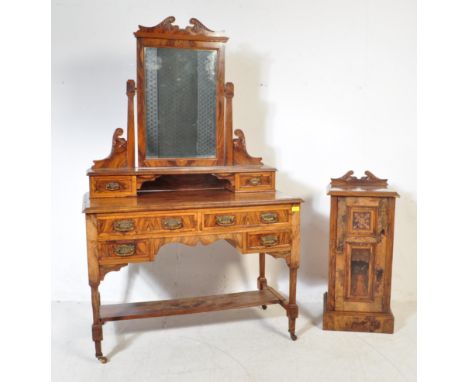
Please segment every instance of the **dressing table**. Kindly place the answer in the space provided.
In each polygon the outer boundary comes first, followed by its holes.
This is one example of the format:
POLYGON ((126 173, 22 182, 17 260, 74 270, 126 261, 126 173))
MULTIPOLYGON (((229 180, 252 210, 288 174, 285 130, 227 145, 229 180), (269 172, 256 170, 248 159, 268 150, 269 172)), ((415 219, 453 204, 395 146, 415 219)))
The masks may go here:
POLYGON ((233 84, 224 82, 226 37, 212 31, 193 17, 188 27, 181 28, 174 24, 175 17, 168 17, 156 26, 139 28, 135 35, 137 42, 137 84, 132 80, 127 81, 128 112, 127 137, 119 127, 113 134, 111 152, 107 158, 95 161, 88 171, 89 191, 84 197, 83 210, 86 216, 87 250, 89 284, 91 288, 93 321, 92 332, 96 357, 103 363, 108 362, 102 352, 103 324, 110 321, 155 317, 260 306, 264 309, 271 304, 278 304, 285 309, 291 338, 295 341, 295 321, 298 315, 296 300, 296 282, 300 256, 300 199, 286 196, 275 190, 275 168, 264 165, 260 158, 249 156, 242 130, 233 130, 232 114, 233 84), (101 305, 99 286, 109 271, 117 271, 128 264, 154 261, 161 247, 169 243, 182 243, 190 246, 213 243, 218 240, 226 240, 242 254, 259 253, 258 290, 236 293, 171 300, 101 305), (265 273, 265 254, 284 260, 289 269, 289 296, 285 297, 267 284, 265 273), (137 94, 137 130, 134 123, 134 99, 137 94))

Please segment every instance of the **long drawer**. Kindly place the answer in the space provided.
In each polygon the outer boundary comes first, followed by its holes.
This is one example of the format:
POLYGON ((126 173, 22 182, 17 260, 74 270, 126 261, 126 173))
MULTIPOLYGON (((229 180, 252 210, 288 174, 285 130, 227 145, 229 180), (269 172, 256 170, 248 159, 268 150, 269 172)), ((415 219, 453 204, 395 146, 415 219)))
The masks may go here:
POLYGON ((247 227, 274 226, 288 224, 290 221, 290 207, 284 207, 282 208, 276 207, 274 208, 250 209, 232 210, 226 209, 214 210, 204 213, 202 219, 203 224, 202 229, 205 230, 228 230, 234 228, 247 227))
POLYGON ((116 238, 120 237, 133 238, 154 234, 167 233, 191 232, 197 230, 197 213, 180 213, 177 212, 168 214, 152 214, 148 213, 135 215, 105 216, 99 216, 97 219, 98 234, 100 238, 116 238))

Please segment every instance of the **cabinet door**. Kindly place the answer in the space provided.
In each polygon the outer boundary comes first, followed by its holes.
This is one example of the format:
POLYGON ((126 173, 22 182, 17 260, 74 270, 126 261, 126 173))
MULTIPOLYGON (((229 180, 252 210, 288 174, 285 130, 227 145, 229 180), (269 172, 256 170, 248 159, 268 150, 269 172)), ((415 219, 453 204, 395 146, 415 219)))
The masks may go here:
POLYGON ((352 197, 339 197, 338 202, 337 225, 337 237, 335 250, 336 258, 335 297, 335 310, 346 311, 381 312, 386 310, 386 301, 384 290, 386 271, 388 231, 388 198, 352 197))

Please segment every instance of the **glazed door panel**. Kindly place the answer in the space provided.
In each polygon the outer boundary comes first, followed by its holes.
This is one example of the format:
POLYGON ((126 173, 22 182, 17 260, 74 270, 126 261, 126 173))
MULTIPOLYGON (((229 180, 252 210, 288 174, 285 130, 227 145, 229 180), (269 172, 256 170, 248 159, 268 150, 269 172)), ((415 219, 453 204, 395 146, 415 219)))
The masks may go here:
POLYGON ((387 231, 387 218, 388 198, 361 198, 347 197, 338 199, 337 236, 335 249, 336 253, 336 271, 335 284, 336 302, 335 309, 345 311, 378 312, 384 308, 384 282, 386 263, 387 231))

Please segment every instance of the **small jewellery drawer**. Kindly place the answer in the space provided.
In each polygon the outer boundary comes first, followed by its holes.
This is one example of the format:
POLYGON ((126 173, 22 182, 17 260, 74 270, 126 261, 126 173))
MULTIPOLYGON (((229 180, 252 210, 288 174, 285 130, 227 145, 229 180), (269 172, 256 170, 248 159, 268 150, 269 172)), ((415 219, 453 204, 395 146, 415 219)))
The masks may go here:
POLYGON ((111 197, 118 197, 131 196, 136 195, 136 181, 135 177, 129 176, 90 176, 90 198, 111 197))
POLYGON ((195 213, 180 213, 182 214, 160 215, 125 215, 117 217, 113 216, 102 216, 98 217, 98 232, 101 237, 111 236, 116 237, 122 236, 129 237, 137 237, 141 235, 159 233, 184 232, 197 230, 197 219, 195 213))
POLYGON ((120 241, 108 241, 100 243, 99 258, 99 263, 109 263, 113 264, 120 263, 125 263, 143 261, 148 261, 150 258, 149 244, 144 240, 124 240, 120 241))
POLYGON ((223 210, 207 213, 203 215, 203 221, 204 229, 210 229, 228 227, 240 227, 257 226, 289 223, 289 215, 290 217, 289 209, 264 209, 266 210, 244 211, 240 210, 232 211, 233 210, 223 211, 223 210))
POLYGON ((275 232, 247 233, 247 239, 246 246, 247 250, 264 250, 266 251, 274 249, 279 249, 283 250, 288 248, 291 243, 291 235, 290 231, 277 231, 275 232))
POLYGON ((236 185, 236 190, 239 191, 250 192, 270 190, 274 190, 275 186, 274 175, 276 174, 273 172, 265 172, 261 173, 244 173, 238 174, 238 181, 236 185))

